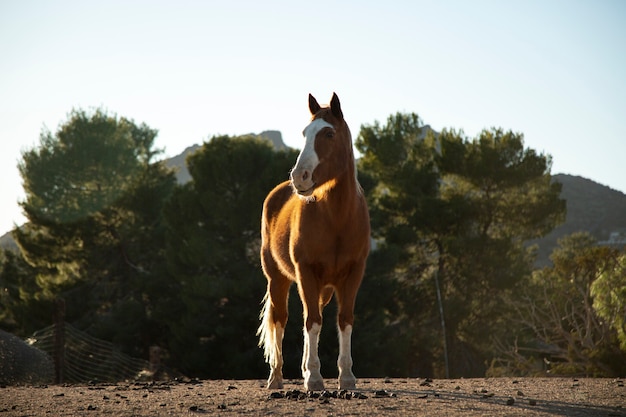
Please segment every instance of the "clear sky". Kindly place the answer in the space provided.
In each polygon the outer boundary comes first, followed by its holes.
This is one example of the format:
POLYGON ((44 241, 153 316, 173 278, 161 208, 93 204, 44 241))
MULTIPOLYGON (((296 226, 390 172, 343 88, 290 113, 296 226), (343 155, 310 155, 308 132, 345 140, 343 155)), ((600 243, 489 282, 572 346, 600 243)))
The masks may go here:
POLYGON ((17 202, 24 197, 17 165, 23 150, 36 146, 43 126, 54 132, 73 108, 91 109, 100 108, 159 130, 156 145, 169 157, 216 134, 241 134, 280 129, 288 146, 302 147, 301 131, 308 121, 307 98, 309 91, 325 104, 336 91, 355 138, 361 125, 385 121, 392 112, 414 112, 435 129, 456 128, 472 138, 484 128, 497 127, 524 133, 526 146, 553 156, 552 173, 577 174, 626 193, 626 0, 609 0, 377 1, 168 1, 0 0, 0 234, 25 221, 17 202))

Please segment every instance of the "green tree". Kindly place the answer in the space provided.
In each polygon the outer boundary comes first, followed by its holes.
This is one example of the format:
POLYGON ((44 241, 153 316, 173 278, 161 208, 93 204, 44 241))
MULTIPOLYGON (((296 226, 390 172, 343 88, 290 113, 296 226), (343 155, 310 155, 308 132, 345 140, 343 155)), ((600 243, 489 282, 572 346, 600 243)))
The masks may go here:
POLYGON ((33 298, 49 304, 57 296, 66 299, 66 319, 98 336, 120 344, 130 353, 144 356, 148 346, 159 337, 150 319, 155 302, 168 277, 164 274, 164 231, 160 210, 175 184, 174 175, 161 164, 152 162, 158 152, 153 149, 156 131, 143 124, 138 126, 131 120, 110 116, 100 109, 90 113, 76 109, 55 134, 43 130, 39 146, 24 152, 18 167, 22 176, 26 197, 21 204, 29 222, 13 232, 23 256, 34 269, 37 292, 33 298))
POLYGON ((601 272, 600 276, 592 283, 591 290, 591 294, 593 298, 593 306, 598 315, 607 322, 609 326, 617 332, 617 336, 620 342, 620 347, 622 351, 626 352, 626 254, 622 253, 619 257, 613 268, 608 268, 601 272))
POLYGON ((249 137, 218 136, 211 139, 187 159, 192 181, 178 188, 166 208, 168 235, 167 258, 170 272, 177 282, 180 303, 171 311, 170 325, 173 335, 169 346, 173 360, 184 373, 201 377, 226 378, 259 377, 266 372, 255 335, 260 307, 266 284, 260 268, 260 221, 263 200, 269 191, 280 181, 285 179, 297 156, 294 150, 274 151, 269 142, 249 137))
POLYGON ((559 198, 560 185, 551 183, 549 157, 524 148, 522 135, 495 129, 483 131, 476 139, 467 139, 459 132, 445 130, 439 136, 425 128, 417 115, 396 114, 389 118, 386 125, 363 126, 356 145, 363 155, 361 166, 376 183, 368 194, 374 231, 385 249, 399 254, 393 273, 396 279, 410 283, 421 296, 422 304, 418 309, 414 307, 408 317, 422 333, 413 344, 429 347, 421 356, 437 358, 434 373, 440 375, 480 375, 484 373, 484 362, 492 352, 491 338, 500 328, 497 318, 503 316, 505 307, 500 297, 531 270, 532 254, 522 245, 525 240, 545 234, 563 218, 565 205, 559 198), (431 337, 443 333, 442 337, 431 337))
POLYGON ((37 296, 40 289, 35 282, 36 269, 29 265, 19 253, 12 250, 1 250, 0 255, 0 328, 19 335, 24 336, 50 324, 52 304, 38 299, 37 296))
POLYGON ((550 157, 525 148, 522 135, 495 129, 482 131, 477 138, 469 140, 454 132, 445 131, 438 137, 442 150, 438 165, 443 175, 440 196, 448 208, 447 212, 457 213, 457 221, 448 217, 436 225, 445 224, 443 230, 433 230, 432 234, 439 249, 440 261, 439 270, 447 303, 448 321, 458 340, 451 341, 469 345, 481 353, 483 363, 494 353, 493 338, 506 332, 502 319, 506 316, 508 307, 502 298, 532 270, 533 251, 525 247, 524 241, 545 235, 564 219, 565 201, 559 198, 561 184, 552 182, 550 173, 551 161, 550 157), (450 223, 457 229, 449 233, 450 223), (443 274, 441 258, 443 253, 443 274))
MULTIPOLYGON (((509 351, 512 369, 516 367, 523 372, 536 372, 542 368, 532 367, 532 352, 547 363, 549 372, 553 374, 583 374, 591 376, 617 376, 626 371, 626 352, 620 350, 614 324, 603 318, 603 313, 596 312, 596 308, 604 304, 608 308, 605 313, 613 313, 612 291, 605 287, 607 281, 619 276, 618 250, 596 244, 595 238, 586 233, 576 233, 560 240, 559 245, 550 256, 554 265, 534 272, 530 280, 522 283, 515 298, 510 301, 517 311, 512 324, 521 330, 518 341, 518 349, 509 351), (594 291, 599 301, 594 300, 594 291), (594 284, 601 278, 600 284, 594 284)), ((619 293, 620 287, 613 288, 619 293)))
POLYGON ((21 204, 27 216, 57 223, 69 223, 81 220, 110 206, 122 195, 128 184, 132 184, 134 176, 144 167, 149 164, 157 152, 152 149, 157 132, 144 125, 138 126, 129 120, 113 118, 100 109, 91 114, 81 110, 74 110, 69 114, 69 119, 54 135, 49 131, 45 130, 40 134, 40 145, 23 153, 22 160, 18 166, 23 182, 27 199, 21 204))
POLYGON ((435 288, 430 280, 424 278, 432 268, 434 248, 427 242, 425 228, 433 220, 440 177, 436 167, 436 144, 432 136, 426 135, 422 122, 416 114, 397 114, 389 117, 386 124, 382 126, 377 122, 370 126, 362 126, 356 144, 362 156, 359 162, 359 177, 368 198, 373 236, 376 248, 370 255, 363 285, 357 305, 357 314, 360 306, 367 310, 377 306, 383 307, 383 314, 378 314, 375 327, 371 325, 371 340, 388 340, 387 335, 393 337, 395 351, 391 354, 378 354, 378 362, 386 362, 387 369, 395 370, 400 375, 434 375, 433 364, 433 352, 440 352, 441 342, 440 332, 436 326, 439 321, 427 319, 437 315, 435 288), (367 297, 370 283, 375 285, 376 291, 373 298, 367 297))

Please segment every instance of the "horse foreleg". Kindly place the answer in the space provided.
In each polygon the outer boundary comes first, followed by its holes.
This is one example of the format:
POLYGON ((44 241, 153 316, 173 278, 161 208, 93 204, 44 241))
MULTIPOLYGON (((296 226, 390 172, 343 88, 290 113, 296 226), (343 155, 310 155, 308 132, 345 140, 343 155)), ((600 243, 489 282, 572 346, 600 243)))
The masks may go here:
POLYGON ((304 386, 306 391, 316 391, 325 389, 321 372, 321 364, 319 359, 318 350, 319 336, 321 331, 322 323, 321 310, 319 302, 319 289, 314 281, 304 282, 301 276, 298 287, 303 306, 304 318, 305 325, 303 330, 304 334, 304 340, 302 366, 302 373, 304 380, 304 386))
POLYGON ((339 354, 337 362, 339 374, 338 380, 340 389, 356 389, 356 378, 352 371, 353 360, 351 354, 351 339, 354 320, 354 309, 357 292, 361 282, 364 270, 364 262, 363 265, 357 266, 353 269, 341 287, 336 290, 338 305, 338 314, 337 318, 339 342, 339 354))
POLYGON ((352 371, 353 361, 351 355, 351 345, 352 325, 346 325, 342 330, 340 325, 338 329, 339 339, 339 354, 337 363, 339 372, 339 388, 343 390, 354 389, 356 388, 356 378, 352 371))
POLYGON ((313 323, 310 329, 304 328, 304 349, 302 365, 302 372, 304 380, 304 386, 306 391, 317 391, 324 390, 324 385, 321 373, 321 365, 318 353, 318 347, 319 337, 321 330, 321 324, 317 323, 313 323))

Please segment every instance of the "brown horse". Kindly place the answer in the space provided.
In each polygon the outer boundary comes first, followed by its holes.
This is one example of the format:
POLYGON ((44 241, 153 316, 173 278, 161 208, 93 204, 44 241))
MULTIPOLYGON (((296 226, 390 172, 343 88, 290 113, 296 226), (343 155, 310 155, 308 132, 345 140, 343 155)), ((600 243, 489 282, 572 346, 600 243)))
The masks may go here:
POLYGON ((335 293, 338 309, 339 356, 337 361, 340 389, 355 389, 356 379, 352 371, 351 336, 354 319, 355 298, 363 276, 369 248, 370 228, 368 211, 363 192, 357 180, 351 135, 343 115, 337 95, 333 94, 329 107, 321 107, 313 96, 309 94, 309 108, 312 115, 311 123, 304 129, 305 144, 290 175, 290 181, 285 181, 270 192, 264 203, 261 229, 262 237, 261 260, 268 283, 258 334, 260 338, 259 346, 264 347, 266 361, 271 365, 267 388, 277 389, 283 387, 282 367, 283 363, 282 344, 285 326, 288 318, 287 302, 290 285, 295 281, 302 302, 305 327, 302 369, 305 390, 324 390, 318 354, 318 343, 322 320, 322 311, 335 293))

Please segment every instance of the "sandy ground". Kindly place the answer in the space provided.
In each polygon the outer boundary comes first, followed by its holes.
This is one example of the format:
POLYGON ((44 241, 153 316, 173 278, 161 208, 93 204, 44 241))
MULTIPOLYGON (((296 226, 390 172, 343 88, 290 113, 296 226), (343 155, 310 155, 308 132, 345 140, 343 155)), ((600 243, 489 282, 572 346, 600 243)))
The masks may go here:
MULTIPOLYGON (((552 378, 496 378, 480 379, 427 380, 423 379, 361 379, 358 383, 358 390, 349 392, 332 391, 304 393, 301 380, 287 381, 284 391, 270 391, 264 388, 264 380, 209 380, 178 382, 134 382, 114 384, 29 386, 1 386, 0 391, 0 417, 9 416, 197 416, 203 415, 346 416, 368 415, 379 416, 600 416, 626 417, 626 390, 624 379, 552 378)), ((326 380, 327 388, 334 381, 326 380)))

